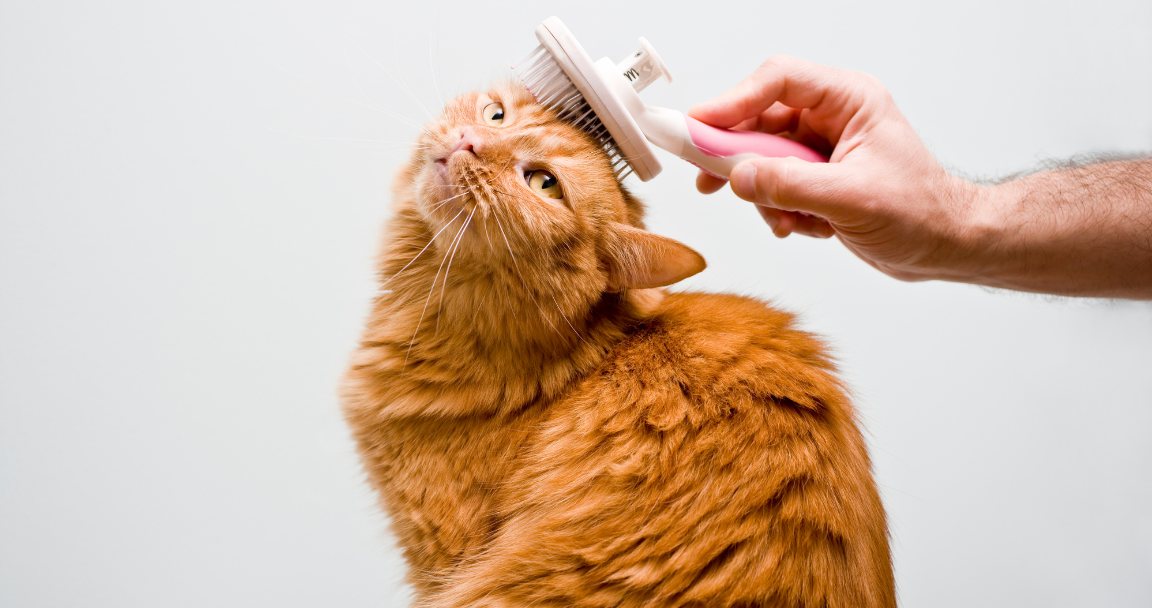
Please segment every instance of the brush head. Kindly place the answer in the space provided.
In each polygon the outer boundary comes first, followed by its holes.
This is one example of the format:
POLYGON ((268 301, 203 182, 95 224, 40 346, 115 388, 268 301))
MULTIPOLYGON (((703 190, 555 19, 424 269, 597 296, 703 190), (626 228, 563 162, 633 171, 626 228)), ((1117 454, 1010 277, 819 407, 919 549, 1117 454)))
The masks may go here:
POLYGON ((518 77, 540 103, 556 111, 560 118, 580 128, 601 144, 609 156, 618 179, 622 180, 633 172, 643 181, 649 181, 662 170, 652 147, 607 79, 621 79, 628 90, 638 90, 660 76, 668 77, 667 71, 647 42, 642 40, 642 48, 631 59, 646 57, 645 66, 656 65, 660 67, 655 75, 642 81, 636 75, 643 74, 646 78, 651 71, 633 69, 635 60, 618 70, 598 66, 612 64, 603 60, 598 64, 593 62, 571 33, 557 17, 550 17, 537 27, 536 34, 540 44, 531 55, 513 69, 518 77))

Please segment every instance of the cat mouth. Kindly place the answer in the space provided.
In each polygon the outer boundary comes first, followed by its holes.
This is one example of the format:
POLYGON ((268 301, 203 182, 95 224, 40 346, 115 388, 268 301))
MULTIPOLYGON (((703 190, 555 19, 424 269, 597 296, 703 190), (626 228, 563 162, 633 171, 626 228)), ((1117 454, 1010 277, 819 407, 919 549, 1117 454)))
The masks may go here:
POLYGON ((432 164, 437 180, 441 186, 467 187, 466 177, 473 162, 478 158, 472 151, 458 149, 434 158, 432 164))
POLYGON ((434 159, 434 163, 440 165, 447 165, 454 162, 459 162, 459 159, 464 158, 479 158, 471 149, 461 149, 457 148, 440 155, 434 159))
POLYGON ((449 175, 456 172, 452 169, 459 167, 462 163, 466 163, 476 158, 475 154, 468 150, 455 150, 434 158, 432 163, 437 172, 445 175, 449 175))
POLYGON ((466 150, 445 151, 447 152, 432 159, 430 165, 432 169, 430 184, 435 188, 428 194, 436 200, 428 200, 429 212, 440 219, 454 216, 464 208, 475 203, 472 180, 474 180, 476 155, 466 150))

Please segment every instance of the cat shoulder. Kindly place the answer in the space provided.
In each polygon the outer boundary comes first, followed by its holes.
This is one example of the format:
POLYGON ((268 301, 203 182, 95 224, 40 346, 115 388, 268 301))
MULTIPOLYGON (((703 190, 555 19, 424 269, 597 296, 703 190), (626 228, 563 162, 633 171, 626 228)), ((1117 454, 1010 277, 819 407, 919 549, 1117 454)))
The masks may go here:
POLYGON ((615 364, 630 369, 645 385, 675 383, 689 397, 711 400, 738 396, 740 401, 768 401, 793 403, 805 408, 818 409, 833 401, 842 401, 843 390, 826 347, 819 338, 796 327, 795 316, 759 299, 738 295, 691 292, 669 293, 657 310, 630 338, 617 355, 615 364))

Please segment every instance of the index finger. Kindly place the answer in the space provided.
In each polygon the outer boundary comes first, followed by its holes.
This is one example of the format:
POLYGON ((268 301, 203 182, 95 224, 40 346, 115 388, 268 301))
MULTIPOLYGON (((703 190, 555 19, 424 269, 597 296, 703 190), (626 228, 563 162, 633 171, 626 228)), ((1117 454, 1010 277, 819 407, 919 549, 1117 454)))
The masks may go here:
POLYGON ((745 120, 759 115, 777 102, 793 108, 817 109, 830 97, 835 97, 843 103, 860 102, 856 97, 853 85, 854 79, 849 72, 786 56, 776 56, 767 60, 754 72, 737 85, 720 96, 694 107, 688 114, 701 121, 717 127, 730 128, 745 120))

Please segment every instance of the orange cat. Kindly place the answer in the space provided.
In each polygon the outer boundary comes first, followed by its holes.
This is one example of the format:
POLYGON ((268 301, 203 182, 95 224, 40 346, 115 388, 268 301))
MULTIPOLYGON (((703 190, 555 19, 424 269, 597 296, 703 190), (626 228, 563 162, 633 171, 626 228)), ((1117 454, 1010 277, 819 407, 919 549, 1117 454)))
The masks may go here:
POLYGON ((425 133, 395 188, 396 206, 380 261, 382 285, 343 387, 344 408, 371 482, 380 493, 406 557, 418 606, 657 606, 886 607, 896 605, 885 520, 852 409, 818 340, 794 328, 790 316, 747 297, 694 293, 665 293, 660 288, 703 270, 705 261, 687 246, 642 230, 642 205, 620 185, 600 145, 537 105, 526 91, 511 85, 456 99, 425 133))

